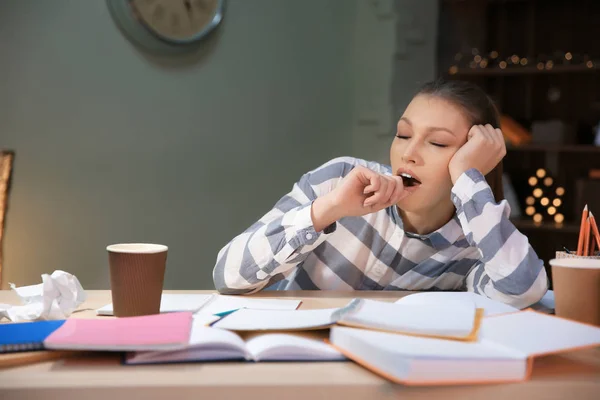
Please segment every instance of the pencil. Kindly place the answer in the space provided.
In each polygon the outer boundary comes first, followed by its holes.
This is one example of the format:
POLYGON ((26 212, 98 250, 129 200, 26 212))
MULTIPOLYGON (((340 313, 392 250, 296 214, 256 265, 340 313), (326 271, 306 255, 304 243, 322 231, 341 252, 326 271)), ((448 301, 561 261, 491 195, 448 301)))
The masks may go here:
POLYGON ((585 232, 585 227, 588 215, 588 208, 587 204, 586 204, 582 213, 582 216, 579 235, 577 251, 576 255, 580 256, 583 255, 584 238, 585 232))
MULTIPOLYGON (((591 227, 593 234, 598 250, 600 250, 600 234, 594 217, 592 213, 590 211, 590 221, 591 227)), ((594 251, 593 249, 592 252, 594 251)))
POLYGON ((590 218, 588 217, 586 221, 584 235, 584 245, 583 256, 589 256, 589 252, 590 232, 590 218))

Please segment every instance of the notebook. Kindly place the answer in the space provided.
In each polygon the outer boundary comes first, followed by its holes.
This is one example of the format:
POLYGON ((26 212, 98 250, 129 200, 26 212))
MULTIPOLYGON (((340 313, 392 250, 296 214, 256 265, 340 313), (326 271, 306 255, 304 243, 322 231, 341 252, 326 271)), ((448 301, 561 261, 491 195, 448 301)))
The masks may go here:
POLYGON ((325 343, 323 335, 307 333, 288 334, 274 333, 256 335, 245 338, 233 332, 216 328, 207 327, 200 323, 194 323, 188 346, 183 350, 167 351, 128 352, 124 359, 124 363, 129 365, 142 364, 191 362, 238 360, 257 361, 334 361, 345 360, 345 357, 331 346, 325 343))
POLYGON ((47 337, 44 341, 44 346, 49 349, 73 350, 108 351, 171 350, 187 346, 189 341, 192 323, 192 312, 182 312, 110 319, 69 319, 59 328, 47 337))
MULTIPOLYGON (((296 310, 301 303, 300 300, 249 298, 241 296, 228 296, 216 294, 166 294, 162 294, 160 310, 161 313, 190 311, 195 313, 199 311, 212 314, 225 314, 241 308, 262 309, 277 309, 296 310)), ((96 310, 97 315, 111 316, 113 313, 112 302, 96 310)))
POLYGON ((211 326, 218 328, 236 331, 287 331, 328 328, 335 324, 359 327, 401 333, 442 337, 464 340, 475 340, 481 317, 478 313, 473 302, 448 300, 442 304, 398 304, 366 299, 354 299, 342 308, 334 308, 315 310, 299 310, 295 311, 275 310, 261 310, 241 309, 222 318, 211 326))
POLYGON ((411 304, 415 305, 432 304, 442 304, 448 301, 458 302, 462 301, 475 304, 475 307, 483 309, 484 316, 515 312, 520 310, 519 309, 503 303, 472 292, 422 292, 405 296, 395 302, 398 304, 411 304))
POLYGON ((522 381, 530 377, 533 357, 600 345, 600 328, 568 320, 531 310, 519 312, 492 316, 483 318, 478 340, 474 342, 457 341, 401 335, 362 329, 334 326, 330 332, 330 341, 340 352, 359 364, 394 382, 410 385, 436 385, 522 381))
POLYGON ((0 353, 5 353, 25 351, 39 350, 44 348, 43 341, 53 332, 63 324, 66 320, 53 320, 49 321, 41 321, 17 323, 12 323, 0 324, 0 353))

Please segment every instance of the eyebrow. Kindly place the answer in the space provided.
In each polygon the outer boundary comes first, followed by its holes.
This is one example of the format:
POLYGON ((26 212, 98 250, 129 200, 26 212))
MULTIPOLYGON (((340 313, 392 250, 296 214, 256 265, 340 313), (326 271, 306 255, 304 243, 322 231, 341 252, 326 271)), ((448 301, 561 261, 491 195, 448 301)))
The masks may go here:
MULTIPOLYGON (((446 128, 442 127, 435 127, 431 126, 433 127, 427 127, 427 129, 425 129, 429 132, 434 131, 445 131, 453 135, 453 136, 457 136, 452 131, 446 128)), ((408 118, 404 117, 401 117, 400 120, 405 122, 410 126, 412 127, 412 123, 411 122, 408 118)))

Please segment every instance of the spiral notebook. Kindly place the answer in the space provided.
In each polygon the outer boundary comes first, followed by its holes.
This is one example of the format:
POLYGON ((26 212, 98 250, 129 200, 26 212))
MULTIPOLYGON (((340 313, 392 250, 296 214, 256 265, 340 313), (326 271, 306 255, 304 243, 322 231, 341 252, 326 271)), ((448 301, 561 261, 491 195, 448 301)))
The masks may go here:
POLYGON ((14 323, 0 324, 0 353, 10 353, 14 352, 40 350, 44 348, 43 342, 49 335, 62 326, 65 320, 52 320, 50 321, 43 321, 14 323))

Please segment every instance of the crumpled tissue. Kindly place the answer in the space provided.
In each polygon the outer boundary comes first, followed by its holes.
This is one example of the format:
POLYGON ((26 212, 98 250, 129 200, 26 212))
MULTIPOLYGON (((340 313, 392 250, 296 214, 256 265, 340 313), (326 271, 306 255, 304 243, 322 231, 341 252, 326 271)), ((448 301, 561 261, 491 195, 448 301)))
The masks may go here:
POLYGON ((86 300, 87 296, 78 279, 73 275, 61 270, 56 270, 51 275, 43 274, 42 279, 43 283, 35 285, 25 286, 17 288, 13 283, 10 283, 11 288, 15 291, 22 301, 23 305, 14 306, 6 304, 0 304, 0 319, 7 318, 13 322, 23 322, 41 320, 56 320, 65 319, 70 316, 73 311, 86 300))

